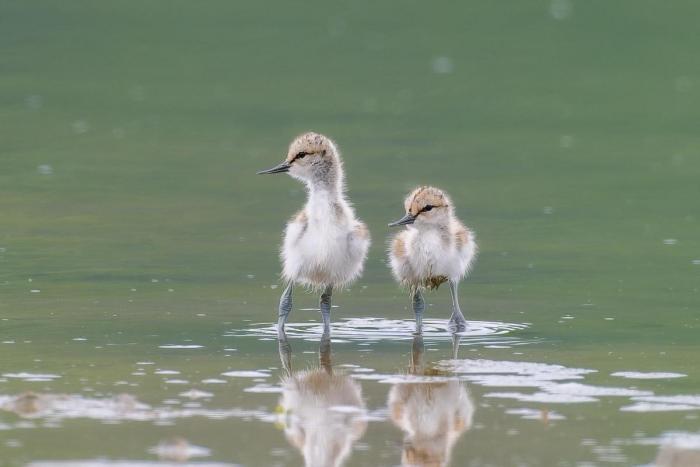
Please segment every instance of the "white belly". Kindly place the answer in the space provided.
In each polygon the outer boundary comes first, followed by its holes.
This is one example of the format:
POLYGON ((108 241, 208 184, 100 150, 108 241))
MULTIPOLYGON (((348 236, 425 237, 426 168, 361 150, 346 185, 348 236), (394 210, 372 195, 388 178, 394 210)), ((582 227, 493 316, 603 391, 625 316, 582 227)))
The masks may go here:
POLYGON ((295 223, 290 223, 287 228, 282 249, 283 275, 285 279, 291 281, 314 287, 318 287, 326 285, 344 285, 356 279, 361 272, 369 243, 368 239, 359 238, 353 234, 354 222, 331 222, 323 220, 310 219, 306 225, 295 223))
POLYGON ((413 251, 409 258, 415 271, 422 277, 439 276, 453 277, 457 272, 457 264, 455 252, 445 240, 441 238, 437 232, 425 232, 420 235, 414 236, 412 248, 408 250, 413 251))
POLYGON ((392 269, 398 280, 411 284, 418 284, 432 277, 443 276, 453 280, 459 280, 468 272, 476 251, 476 246, 472 239, 461 248, 457 248, 455 241, 446 241, 437 230, 425 230, 409 229, 404 237, 406 242, 406 254, 404 258, 391 257, 392 269))

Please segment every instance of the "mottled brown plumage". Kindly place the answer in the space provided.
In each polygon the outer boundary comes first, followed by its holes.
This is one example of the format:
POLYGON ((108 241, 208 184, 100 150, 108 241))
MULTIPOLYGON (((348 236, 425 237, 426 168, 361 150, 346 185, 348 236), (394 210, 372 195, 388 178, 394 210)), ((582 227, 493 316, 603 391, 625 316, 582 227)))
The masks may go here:
POLYGON ((410 213, 415 216, 427 205, 431 205, 435 207, 447 207, 450 203, 445 193, 436 188, 428 186, 422 186, 413 190, 407 197, 405 203, 406 212, 410 213))

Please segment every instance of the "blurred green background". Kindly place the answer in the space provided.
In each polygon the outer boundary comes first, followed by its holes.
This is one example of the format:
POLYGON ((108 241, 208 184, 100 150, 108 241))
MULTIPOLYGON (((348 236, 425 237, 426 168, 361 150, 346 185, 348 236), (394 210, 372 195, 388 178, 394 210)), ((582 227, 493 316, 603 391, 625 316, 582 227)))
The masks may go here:
MULTIPOLYGON (((523 338, 539 338, 518 358, 613 371, 623 369, 680 371, 689 377, 656 384, 662 394, 697 392, 700 256, 700 135, 700 35, 698 2, 622 1, 387 2, 73 1, 0 0, 0 331, 3 341, 0 365, 7 371, 40 371, 62 374, 61 384, 34 385, 0 381, 0 394, 29 389, 68 392, 126 377, 135 360, 156 357, 197 371, 273 365, 277 357, 275 343, 240 337, 238 354, 225 358, 223 332, 252 322, 273 322, 279 292, 277 251, 284 222, 304 201, 303 186, 285 176, 257 178, 254 172, 282 161, 289 141, 301 131, 315 130, 335 138, 345 158, 349 196, 374 237, 364 278, 348 293, 339 294, 334 318, 366 316, 411 319, 405 294, 394 285, 384 263, 388 222, 402 213, 402 196, 417 184, 436 184, 452 194, 460 217, 477 232, 481 253, 474 273, 461 290, 467 319, 531 323, 523 338), (189 339, 206 344, 195 359, 159 350, 157 344, 189 339), (89 353, 71 339, 87 337, 89 353)), ((490 437, 455 453, 456 464, 542 463, 552 452, 490 437), (500 462, 488 457, 498 441, 500 462)), ((629 436, 636 428, 655 434, 693 424, 684 415, 647 418, 645 429, 602 404, 589 429, 607 440, 629 436)), ((41 429, 16 434, 25 448, 0 447, 8 466, 36 459, 81 457, 59 442, 40 441, 41 429)), ((215 451, 219 459, 268 466, 255 455, 271 448, 265 436, 232 452, 215 451)), ((82 456, 147 457, 139 437, 122 449, 103 439, 82 456)), ((378 346, 375 367, 400 368, 408 348, 378 346)), ((449 297, 444 290, 431 296, 431 317, 447 319, 449 297)), ((568 447, 554 457, 566 465, 596 458, 568 447)), ((163 386, 143 387, 134 394, 153 403, 163 398, 163 386)), ((560 428, 575 444, 585 436, 571 420, 560 428)), ((351 462, 384 466, 372 448, 351 462)), ((220 430, 205 423, 196 430, 216 445, 220 430)), ((512 351, 481 350, 483 358, 512 358, 512 351)), ((298 294, 297 307, 315 306, 316 297, 298 294)), ((649 462, 652 449, 626 458, 629 462, 649 462)), ((314 313, 296 311, 296 320, 317 319, 314 313)), ((239 390, 236 404, 253 403, 239 390)), ((76 432, 88 437, 90 423, 76 432)), ((269 443, 286 444, 280 434, 269 443)), ((340 348, 337 357, 353 359, 340 348)))

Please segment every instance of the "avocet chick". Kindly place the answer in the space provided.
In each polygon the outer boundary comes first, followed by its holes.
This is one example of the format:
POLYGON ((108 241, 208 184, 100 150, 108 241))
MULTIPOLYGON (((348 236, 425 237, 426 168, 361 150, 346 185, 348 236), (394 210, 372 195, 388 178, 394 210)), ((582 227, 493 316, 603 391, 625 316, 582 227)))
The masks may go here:
POLYGON ((370 243, 369 232, 365 225, 357 219, 344 194, 344 174, 341 160, 337 147, 329 138, 310 131, 299 136, 291 143, 285 161, 270 169, 262 171, 257 174, 287 173, 306 184, 308 195, 306 206, 288 221, 285 231, 281 254, 283 266, 282 277, 287 284, 280 299, 278 319, 278 328, 283 329, 292 307, 292 291, 294 283, 321 290, 320 306, 325 332, 330 329, 331 299, 333 288, 349 284, 360 276, 370 243))
POLYGON ((422 318, 425 307, 421 289, 435 289, 445 282, 449 282, 452 298, 452 314, 449 327, 458 331, 464 330, 466 322, 458 301, 458 283, 469 271, 477 251, 474 234, 461 223, 455 216, 453 203, 447 194, 438 188, 424 186, 414 189, 404 201, 406 215, 399 220, 389 224, 389 226, 399 226, 406 225, 406 229, 398 233, 392 240, 389 255, 391 269, 396 279, 411 290, 416 323, 416 331, 420 332, 422 325, 422 318))

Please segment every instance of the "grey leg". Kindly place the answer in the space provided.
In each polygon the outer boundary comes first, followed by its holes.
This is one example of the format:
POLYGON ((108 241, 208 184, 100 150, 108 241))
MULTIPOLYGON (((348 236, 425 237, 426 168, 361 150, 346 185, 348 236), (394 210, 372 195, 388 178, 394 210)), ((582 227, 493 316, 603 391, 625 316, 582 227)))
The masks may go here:
POLYGON ((412 351, 411 365, 410 370, 410 374, 423 374, 423 357, 425 350, 424 342, 422 334, 414 334, 413 338, 412 351))
POLYGON ((453 308, 452 315, 450 321, 450 327, 453 327, 455 331, 463 331, 466 327, 466 320, 460 309, 458 298, 458 282, 451 280, 449 282, 452 299, 452 304, 453 308))
POLYGON ((461 337, 461 335, 455 333, 452 337, 452 359, 457 359, 458 357, 459 348, 461 337))
POLYGON ((413 294, 413 310, 415 315, 416 327, 416 333, 420 334, 422 330, 422 321, 425 308, 424 300, 421 292, 419 288, 416 288, 413 294))
POLYGON ((292 376, 291 355, 291 347, 288 341, 285 333, 283 327, 278 330, 278 348, 281 362, 287 376, 292 376))
POLYGON ((280 299, 278 317, 278 331, 283 330, 289 314, 292 308, 292 294, 293 284, 290 282, 284 290, 280 299))
POLYGON ((324 332, 321 338, 319 348, 319 358, 320 366, 330 375, 332 375, 331 350, 331 341, 329 332, 324 332))
POLYGON ((330 333, 330 322, 331 302, 332 292, 333 286, 328 284, 325 289, 321 296, 320 301, 320 309, 321 311, 324 329, 324 334, 330 333))

